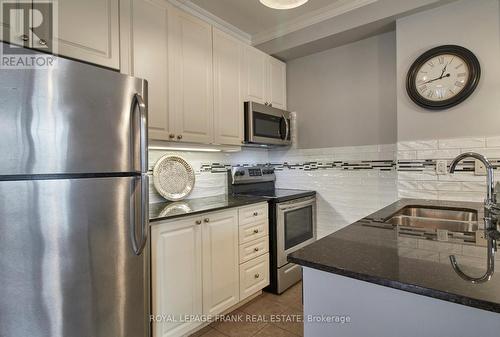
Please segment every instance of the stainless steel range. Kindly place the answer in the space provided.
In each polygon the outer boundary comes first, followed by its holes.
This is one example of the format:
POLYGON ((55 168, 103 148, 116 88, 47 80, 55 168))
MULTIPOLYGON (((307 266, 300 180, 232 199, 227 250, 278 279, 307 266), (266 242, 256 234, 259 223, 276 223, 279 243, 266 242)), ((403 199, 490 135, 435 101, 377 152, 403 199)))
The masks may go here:
POLYGON ((256 166, 252 167, 233 167, 228 174, 229 193, 240 195, 252 195, 267 198, 269 203, 270 235, 270 285, 266 290, 279 294, 302 279, 301 267, 287 262, 287 255, 311 243, 316 241, 316 191, 311 191, 288 189, 281 189, 275 188, 276 176, 272 167, 264 166, 256 166))

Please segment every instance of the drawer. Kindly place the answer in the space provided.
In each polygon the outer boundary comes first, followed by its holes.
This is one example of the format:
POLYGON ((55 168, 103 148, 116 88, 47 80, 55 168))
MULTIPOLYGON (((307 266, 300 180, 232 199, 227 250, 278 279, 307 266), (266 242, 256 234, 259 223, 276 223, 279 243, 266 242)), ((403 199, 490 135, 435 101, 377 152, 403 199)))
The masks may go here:
POLYGON ((239 245, 244 244, 257 239, 265 237, 268 235, 268 227, 269 227, 267 218, 263 220, 258 222, 256 222, 247 224, 239 227, 239 245))
POLYGON ((253 222, 259 221, 268 218, 268 203, 262 203, 244 207, 239 209, 239 222, 240 226, 248 223, 253 222))
POLYGON ((239 246, 239 262, 242 263, 246 262, 261 255, 265 254, 269 252, 269 237, 265 236, 256 240, 254 240, 239 246))
POLYGON ((269 253, 261 256, 244 263, 240 265, 240 301, 254 294, 269 285, 269 253))

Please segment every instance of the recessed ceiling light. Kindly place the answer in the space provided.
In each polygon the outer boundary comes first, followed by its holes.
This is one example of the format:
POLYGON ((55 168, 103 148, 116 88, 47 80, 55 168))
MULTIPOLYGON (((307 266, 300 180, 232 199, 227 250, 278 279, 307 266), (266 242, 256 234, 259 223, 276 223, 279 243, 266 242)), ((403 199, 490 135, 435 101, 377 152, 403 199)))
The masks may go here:
POLYGON ((290 9, 298 7, 309 1, 307 0, 259 0, 262 4, 268 7, 275 9, 290 9))

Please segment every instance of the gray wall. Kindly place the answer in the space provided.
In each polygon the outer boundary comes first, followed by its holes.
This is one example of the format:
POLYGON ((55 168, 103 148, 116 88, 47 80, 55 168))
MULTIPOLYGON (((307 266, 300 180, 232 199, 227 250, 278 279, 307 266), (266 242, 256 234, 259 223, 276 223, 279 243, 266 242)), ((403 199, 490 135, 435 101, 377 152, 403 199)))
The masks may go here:
POLYGON ((500 13, 498 0, 463 0, 439 8, 420 13, 398 20, 397 25, 397 104, 398 140, 402 141, 409 140, 447 138, 473 136, 487 136, 500 134, 500 28, 499 17, 500 13), (449 110, 434 112, 422 109, 417 106, 409 99, 405 89, 405 80, 406 74, 413 61, 422 53, 431 48, 443 44, 456 44, 461 45, 473 51, 479 59, 482 69, 482 75, 480 83, 474 94, 461 104, 449 110))
POLYGON ((297 112, 298 126, 298 148, 310 148, 365 145, 395 143, 397 138, 396 105, 396 43, 395 32, 389 32, 350 44, 290 61, 287 65, 287 82, 288 110, 297 112))

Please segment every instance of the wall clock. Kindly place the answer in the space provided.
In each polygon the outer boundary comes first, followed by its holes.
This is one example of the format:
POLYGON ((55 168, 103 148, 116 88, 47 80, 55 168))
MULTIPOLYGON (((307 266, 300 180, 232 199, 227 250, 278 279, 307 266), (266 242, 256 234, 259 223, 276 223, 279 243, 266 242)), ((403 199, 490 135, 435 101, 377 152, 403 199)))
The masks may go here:
POLYGON ((415 103, 424 108, 434 110, 441 110, 450 108, 462 102, 472 94, 478 85, 481 71, 479 62, 476 56, 469 50, 463 47, 454 45, 444 45, 429 50, 416 59, 410 68, 408 73, 406 86, 409 96, 415 103))

